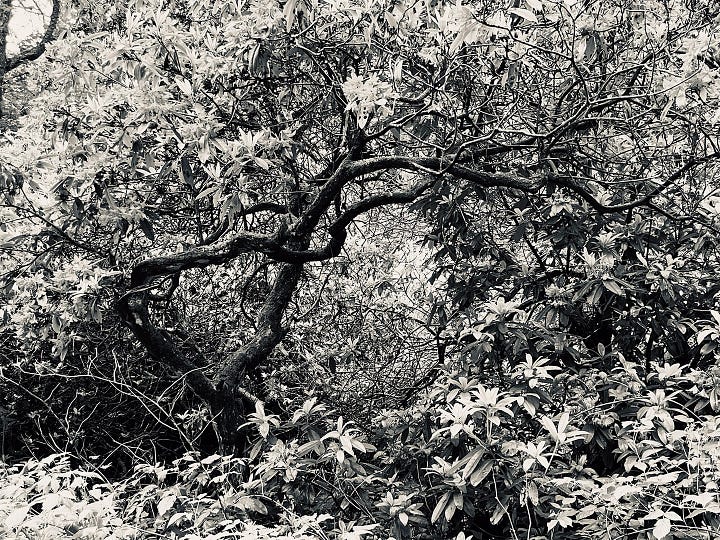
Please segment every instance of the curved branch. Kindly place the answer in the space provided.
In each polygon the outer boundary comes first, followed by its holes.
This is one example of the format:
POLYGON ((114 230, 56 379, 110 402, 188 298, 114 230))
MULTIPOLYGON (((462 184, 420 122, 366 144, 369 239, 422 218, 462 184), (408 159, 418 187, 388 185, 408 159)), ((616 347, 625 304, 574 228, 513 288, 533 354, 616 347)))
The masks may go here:
MULTIPOLYGON (((131 274, 131 289, 118 301, 118 309, 124 321, 153 357, 188 373, 188 381, 192 389, 209 403, 214 411, 221 411, 227 421, 226 426, 238 425, 238 418, 243 412, 235 398, 247 401, 238 384, 247 371, 261 364, 284 336, 282 318, 301 277, 303 261, 317 260, 316 254, 307 251, 311 234, 339 191, 350 179, 345 160, 323 187, 295 224, 291 236, 286 227, 282 227, 274 234, 261 234, 243 231, 224 241, 196 247, 186 252, 146 259, 136 265, 131 274), (264 302, 257 319, 257 330, 247 343, 222 363, 212 381, 194 365, 172 341, 168 334, 154 325, 149 310, 150 291, 155 285, 156 278, 177 274, 191 268, 201 268, 230 261, 240 255, 249 252, 258 252, 285 263, 280 269, 272 287, 264 302)), ((259 210, 278 210, 274 205, 260 205, 259 210)))
MULTIPOLYGON (((390 169, 400 169, 425 173, 437 176, 445 165, 445 160, 430 158, 411 158, 399 156, 369 158, 353 162, 346 159, 331 178, 325 184, 313 201, 287 232, 281 230, 274 234, 261 234, 243 231, 224 241, 196 247, 188 251, 171 255, 154 257, 140 262, 132 271, 131 288, 146 286, 156 278, 190 269, 225 263, 244 253, 253 252, 263 253, 275 261, 295 264, 328 259, 338 254, 344 240, 344 228, 354 219, 365 211, 387 204, 410 202, 431 186, 434 181, 426 181, 407 191, 374 195, 357 203, 344 212, 331 226, 330 232, 333 239, 326 247, 318 250, 296 249, 285 247, 287 240, 302 239, 313 232, 337 194, 347 182, 360 176, 390 169)), ((458 165, 450 165, 445 173, 484 187, 506 187, 528 192, 538 191, 539 183, 515 174, 478 171, 458 165)))
POLYGON ((118 304, 118 309, 124 321, 153 358, 180 371, 185 372, 189 385, 198 396, 210 403, 214 403, 218 399, 218 394, 213 384, 195 364, 176 346, 167 333, 159 329, 152 323, 147 303, 148 297, 145 291, 131 295, 125 295, 118 304))
POLYGON ((720 156, 719 151, 700 158, 694 158, 690 160, 682 167, 669 176, 666 180, 651 190, 643 197, 627 203, 612 205, 605 205, 599 201, 583 187, 575 183, 572 177, 555 174, 548 175, 548 179, 561 186, 566 187, 578 195, 590 205, 595 210, 600 213, 607 213, 620 212, 647 205, 651 203, 652 199, 661 193, 668 187, 681 178, 684 174, 697 165, 710 161, 720 156))
MULTIPOLYGON (((303 263, 331 258, 339 254, 347 235, 347 227, 355 218, 372 209, 386 205, 412 202, 433 186, 439 176, 451 175, 482 186, 508 187, 528 192, 537 190, 540 184, 516 175, 477 171, 440 159, 390 156, 362 160, 353 162, 346 158, 324 184, 313 200, 291 226, 281 227, 273 235, 242 231, 228 239, 194 247, 186 252, 146 259, 137 264, 131 273, 131 288, 119 301, 118 308, 125 322, 153 357, 186 372, 191 388, 218 410, 232 415, 241 414, 232 403, 232 397, 242 397, 237 388, 245 375, 266 360, 285 334, 282 318, 302 275, 303 263), (271 259, 283 262, 258 315, 255 334, 235 353, 223 360, 212 381, 203 374, 163 330, 154 326, 150 316, 149 303, 157 278, 178 274, 184 270, 222 264, 248 252, 262 253, 271 259), (429 174, 429 178, 406 190, 372 195, 353 204, 329 225, 330 242, 321 249, 309 250, 310 239, 330 206, 346 184, 357 177, 389 169, 400 169, 429 174)), ((264 205, 262 209, 277 210, 264 205)))
MULTIPOLYGON (((290 213, 286 205, 281 204, 268 201, 262 201, 235 212, 236 217, 248 216, 267 211, 279 215, 285 215, 290 213)), ((228 230, 230 226, 229 218, 225 218, 216 229, 206 236, 198 245, 209 245, 219 240, 228 230)))
POLYGON ((155 278, 173 274, 193 268, 203 268, 211 265, 222 264, 242 254, 253 251, 268 254, 282 251, 283 249, 277 239, 269 235, 260 234, 243 231, 227 240, 209 245, 198 246, 187 251, 165 256, 159 256, 143 260, 134 267, 131 276, 131 289, 127 294, 134 294, 136 288, 151 284, 155 278))
POLYGON ((44 52, 47 44, 54 39, 54 34, 57 28, 60 12, 60 0, 53 0, 52 10, 46 31, 40 41, 32 48, 22 52, 17 56, 8 60, 5 69, 5 73, 9 72, 23 64, 38 59, 44 52))
POLYGON ((362 214, 372 209, 387 205, 396 204, 409 203, 414 201, 434 184, 436 180, 432 180, 416 184, 415 186, 405 191, 382 193, 370 196, 352 205, 348 208, 330 225, 329 230, 330 234, 334 237, 342 233, 351 222, 362 214))
POLYGON ((369 196, 352 205, 343 212, 328 228, 331 238, 327 245, 319 249, 300 251, 285 250, 285 254, 299 260, 308 261, 320 261, 329 259, 339 255, 347 236, 347 227, 353 220, 369 210, 383 206, 394 204, 410 203, 414 201, 435 183, 434 177, 432 180, 420 183, 405 191, 388 192, 369 196))

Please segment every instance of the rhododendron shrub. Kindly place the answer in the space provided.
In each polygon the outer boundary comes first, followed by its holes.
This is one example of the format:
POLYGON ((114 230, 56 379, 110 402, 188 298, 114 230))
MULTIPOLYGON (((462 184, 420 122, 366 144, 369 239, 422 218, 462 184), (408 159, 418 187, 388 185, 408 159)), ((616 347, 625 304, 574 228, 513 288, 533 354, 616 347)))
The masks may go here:
MULTIPOLYGON (((462 538, 708 538, 718 530, 716 418, 720 406, 718 241, 718 35, 720 28, 713 2, 523 0, 519 2, 341 1, 232 2, 139 0, 109 5, 104 14, 87 19, 91 6, 71 5, 60 36, 32 66, 42 92, 1 149, 0 299, 4 383, 13 389, 7 418, 20 423, 20 394, 33 399, 37 431, 46 446, 90 460, 82 443, 102 426, 122 425, 122 429, 88 443, 110 464, 114 446, 132 461, 180 462, 143 494, 159 498, 153 511, 135 506, 145 529, 176 532, 190 522, 196 535, 241 535, 242 524, 285 525, 309 535, 462 538), (181 455, 223 462, 209 475, 208 514, 199 518, 187 508, 206 508, 187 494, 181 455), (123 406, 102 415, 112 396, 123 396, 123 406)), ((12 529, 44 512, 31 504, 24 516, 10 512, 12 529)))

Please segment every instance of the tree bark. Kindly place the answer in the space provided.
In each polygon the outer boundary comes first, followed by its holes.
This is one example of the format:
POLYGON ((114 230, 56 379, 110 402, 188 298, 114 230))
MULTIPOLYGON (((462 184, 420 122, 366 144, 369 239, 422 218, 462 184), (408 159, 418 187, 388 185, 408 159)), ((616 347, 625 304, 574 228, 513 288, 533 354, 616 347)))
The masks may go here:
MULTIPOLYGON (((60 0, 53 0, 52 9, 48 24, 42 37, 38 43, 29 49, 22 51, 16 56, 6 61, 6 73, 25 63, 33 61, 39 58, 44 52, 48 43, 52 41, 59 21, 60 11, 60 0)), ((10 3, 10 0, 4 0, 2 1, 10 3)))
POLYGON ((9 21, 11 13, 11 0, 0 0, 0 120, 4 115, 4 99, 3 94, 4 80, 7 69, 7 41, 9 29, 9 21))
POLYGON ((0 120, 4 115, 4 101, 3 91, 5 76, 9 72, 23 64, 37 59, 44 53, 47 43, 52 42, 59 21, 60 13, 60 0, 53 0, 49 22, 41 39, 34 47, 24 51, 12 58, 7 58, 7 41, 9 33, 9 24, 12 12, 12 0, 0 0, 0 120))

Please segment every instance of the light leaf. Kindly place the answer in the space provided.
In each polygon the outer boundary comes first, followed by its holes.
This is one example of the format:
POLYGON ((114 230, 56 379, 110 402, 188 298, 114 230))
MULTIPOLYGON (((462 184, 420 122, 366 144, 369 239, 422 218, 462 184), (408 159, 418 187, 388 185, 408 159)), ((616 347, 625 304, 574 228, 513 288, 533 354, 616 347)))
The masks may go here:
POLYGON ((339 440, 343 449, 346 453, 350 455, 354 455, 352 442, 350 438, 349 437, 344 435, 340 435, 339 440))
POLYGON ((558 441, 559 439, 557 430, 554 424, 550 418, 546 416, 542 416, 540 419, 541 424, 550 435, 554 441, 558 441))
POLYGON ((192 95, 192 87, 191 83, 187 80, 181 77, 175 77, 175 81, 178 87, 186 96, 191 97, 192 95))
POLYGON ((13 529, 20 525, 24 521, 27 514, 31 506, 27 505, 16 509, 10 513, 7 517, 5 521, 5 527, 9 529, 13 529))
POLYGON ((625 294, 623 290, 615 280, 611 279, 603 280, 603 284, 606 289, 615 294, 619 296, 623 296, 625 294))
POLYGON ((467 463, 463 470, 463 477, 467 479, 475 470, 475 469, 482 458, 485 451, 480 447, 476 447, 471 453, 467 463))
POLYGON ((559 420, 558 427, 558 433, 564 433, 569 423, 569 413, 565 412, 564 412, 559 420))
POLYGON ((447 492, 442 495, 432 514, 431 519, 431 523, 435 523, 440 517, 443 513, 451 495, 450 492, 447 492))
POLYGON ((503 516, 505 515, 506 511, 503 505, 498 503, 490 519, 491 524, 496 525, 500 522, 503 516))
POLYGON ((446 521, 450 521, 454 515, 456 511, 456 505, 454 504, 448 504, 445 508, 444 514, 446 521))
POLYGON ((476 486, 482 482, 488 475, 491 472, 493 464, 493 460, 485 460, 482 464, 478 469, 471 474, 470 478, 470 482, 472 486, 476 486))
POLYGON ((177 513, 176 513, 168 519, 167 526, 169 527, 177 523, 182 520, 182 519, 187 517, 187 513, 183 512, 179 512, 177 513))
POLYGON ((177 498, 176 493, 172 493, 167 495, 157 504, 157 508, 158 516, 162 517, 162 516, 166 514, 170 508, 172 508, 177 498))
POLYGON ((657 521, 653 529, 653 534, 657 540, 661 540, 669 535, 672 527, 671 522, 668 518, 662 518, 657 521))
POLYGON ((508 8, 508 13, 515 15, 524 19, 531 22, 537 23, 538 20, 535 14, 531 11, 527 9, 523 8, 508 8))
POLYGON ((297 0, 288 0, 285 4, 283 10, 283 14, 286 20, 286 32, 290 32, 295 19, 295 13, 297 2, 297 0))

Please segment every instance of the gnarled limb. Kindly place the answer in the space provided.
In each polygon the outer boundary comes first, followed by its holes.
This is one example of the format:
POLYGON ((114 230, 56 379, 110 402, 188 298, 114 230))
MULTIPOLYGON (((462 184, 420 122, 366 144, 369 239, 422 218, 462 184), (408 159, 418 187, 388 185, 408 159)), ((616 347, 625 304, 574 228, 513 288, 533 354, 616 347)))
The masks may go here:
POLYGON ((8 60, 5 69, 5 73, 9 72, 23 64, 38 59, 45 51, 47 44, 52 41, 59 21, 60 13, 60 0, 53 0, 52 9, 46 30, 38 43, 29 49, 22 51, 16 56, 8 60))
POLYGON ((720 153, 713 153, 700 158, 691 158, 688 162, 666 178, 663 182, 650 190, 643 196, 632 201, 625 203, 610 205, 604 204, 596 199, 591 193, 568 176, 557 174, 550 175, 549 179, 559 185, 569 189, 585 201, 595 210, 600 213, 613 213, 622 212, 643 206, 647 206, 651 204, 653 199, 695 167, 700 164, 708 162, 720 157, 720 153))
POLYGON ((143 290, 134 294, 126 295, 119 303, 118 308, 124 321, 153 358, 184 373, 191 387, 202 399, 211 403, 215 402, 218 396, 215 388, 212 383, 200 369, 172 340, 170 334, 156 327, 151 320, 148 304, 149 300, 149 290, 143 290))
MULTIPOLYGON (((287 332, 282 323, 284 314, 300 281, 304 263, 329 259, 339 254, 346 239, 348 226, 357 218, 370 210, 387 205, 411 203, 428 191, 440 177, 450 177, 479 186, 504 188, 530 193, 537 192, 543 184, 544 178, 532 179, 513 173, 485 171, 456 163, 453 156, 442 158, 394 156, 381 156, 352 161, 346 157, 331 177, 324 180, 313 199, 289 225, 281 226, 274 232, 264 234, 245 231, 236 232, 224 240, 220 232, 211 243, 197 246, 185 252, 150 258, 138 263, 131 274, 131 288, 120 300, 119 309, 126 323, 153 357, 185 374, 192 389, 212 406, 213 412, 222 418, 224 436, 233 439, 239 425, 244 421, 245 412, 257 398, 243 388, 243 382, 252 371, 263 365, 287 332), (217 366, 213 375, 208 375, 174 343, 170 334, 154 325, 150 316, 151 290, 156 287, 159 279, 180 274, 185 270, 224 264, 246 253, 264 253, 268 259, 282 263, 258 314, 255 333, 247 338, 244 345, 217 366), (417 173, 426 177, 408 189, 371 194, 350 205, 333 220, 329 220, 328 211, 347 184, 368 175, 382 173, 388 170, 404 170, 417 173), (311 238, 324 230, 330 237, 325 246, 310 248, 311 238)), ((258 209, 279 213, 283 210, 275 203, 259 203, 258 209)), ((651 197, 647 196, 631 204, 640 205, 649 202, 651 197)), ((584 198, 581 187, 567 185, 580 196, 584 198)), ((670 178, 669 182, 688 170, 689 164, 670 178)), ((603 210, 612 211, 628 207, 621 205, 603 210)))

